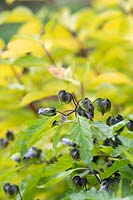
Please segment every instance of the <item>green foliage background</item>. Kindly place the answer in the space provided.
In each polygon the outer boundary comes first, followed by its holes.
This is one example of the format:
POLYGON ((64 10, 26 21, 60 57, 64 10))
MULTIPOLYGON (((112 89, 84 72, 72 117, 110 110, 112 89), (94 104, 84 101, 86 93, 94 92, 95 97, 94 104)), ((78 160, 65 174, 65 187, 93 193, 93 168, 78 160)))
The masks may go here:
MULTIPOLYGON (((133 16, 132 12, 133 6, 132 1, 116 0, 95 0, 91 7, 85 7, 76 11, 72 11, 70 7, 57 7, 51 11, 44 6, 35 12, 26 7, 20 6, 0 13, 0 137, 3 138, 7 130, 13 130, 16 139, 5 149, 0 149, 0 180, 1 184, 0 189, 0 200, 6 199, 3 189, 3 184, 6 182, 14 183, 19 185, 24 199, 62 199, 104 199, 111 199, 105 191, 96 192, 93 188, 89 191, 75 191, 72 184, 71 179, 75 172, 79 168, 85 168, 86 163, 91 167, 92 157, 101 151, 111 156, 122 156, 122 159, 118 159, 116 165, 107 170, 105 164, 103 167, 106 172, 101 174, 102 178, 107 178, 116 171, 121 169, 122 179, 117 193, 112 199, 118 199, 133 195, 133 181, 132 183, 133 172, 128 166, 129 162, 133 166, 133 134, 125 128, 120 137, 123 145, 116 149, 99 146, 97 150, 92 145, 92 139, 95 135, 101 142, 107 137, 111 137, 118 128, 126 124, 128 119, 133 119, 133 108, 132 104, 133 100, 133 38, 133 16), (50 118, 38 116, 37 111, 39 107, 55 107, 59 110, 64 110, 71 109, 73 105, 60 105, 57 98, 57 94, 60 89, 64 89, 76 95, 77 99, 84 97, 88 97, 92 101, 98 97, 111 99, 112 104, 112 108, 110 112, 102 116, 96 111, 93 123, 81 118, 78 122, 68 123, 64 123, 62 127, 51 127, 52 122, 60 116, 50 118), (35 146, 41 148, 43 157, 47 160, 62 153, 63 155, 56 163, 51 165, 33 164, 27 166, 23 163, 17 165, 10 157, 19 151, 23 157, 31 146, 35 146), (67 136, 81 145, 81 163, 76 163, 69 157, 69 148, 61 144, 61 138, 67 136), (110 129, 104 123, 96 121, 105 121, 108 116, 119 114, 124 115, 125 121, 110 129)), ((95 178, 91 176, 92 182, 96 182, 95 178)), ((98 170, 97 166, 92 167, 98 170)), ((10 0, 6 3, 12 3, 10 0)), ((92 187, 96 184, 90 184, 92 187)), ((133 197, 129 197, 128 199, 133 199, 133 197)))

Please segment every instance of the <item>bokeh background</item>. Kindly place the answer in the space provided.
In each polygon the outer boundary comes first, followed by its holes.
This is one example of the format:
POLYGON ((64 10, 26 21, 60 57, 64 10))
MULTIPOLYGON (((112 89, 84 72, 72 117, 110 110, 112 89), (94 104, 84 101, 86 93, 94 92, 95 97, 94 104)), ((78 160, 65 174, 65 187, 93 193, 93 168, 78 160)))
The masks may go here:
MULTIPOLYGON (((133 107, 132 103, 133 101, 133 0, 96 0, 92 1, 86 0, 65 0, 51 0, 47 1, 43 0, 38 1, 18 0, 1 0, 0 3, 0 138, 4 138, 7 130, 12 130, 16 138, 20 138, 20 131, 24 129, 30 121, 38 118, 37 110, 41 107, 46 107, 55 106, 59 111, 62 107, 57 100, 57 94, 59 90, 65 89, 73 93, 78 99, 82 97, 87 97, 93 101, 97 97, 108 98, 112 101, 112 107, 111 114, 115 115, 119 113, 127 118, 132 119, 133 107)), ((10 155, 14 150, 15 140, 9 144, 7 148, 0 148, 0 154, 2 175, 0 178, 2 184, 5 180, 12 181, 19 175, 15 174, 9 175, 8 170, 14 168, 15 164, 10 155)), ((53 188, 53 191, 49 190, 42 194, 43 198, 50 199, 58 199, 67 190, 65 183, 60 190, 53 188)), ((44 151, 49 151, 51 147, 51 135, 44 138, 43 142, 35 144, 41 146, 44 151)), ((26 184, 27 180, 22 173, 16 181, 21 185, 26 184), (22 176, 23 184, 21 181, 22 176)), ((1 187, 0 194, 0 199, 3 200, 4 194, 1 187)), ((96 114, 94 120, 101 118, 100 114, 96 114)), ((101 119, 104 120, 110 115, 108 114, 101 119)), ((63 109, 70 109, 66 104, 63 109)), ((24 191, 26 196, 28 191, 24 191)))

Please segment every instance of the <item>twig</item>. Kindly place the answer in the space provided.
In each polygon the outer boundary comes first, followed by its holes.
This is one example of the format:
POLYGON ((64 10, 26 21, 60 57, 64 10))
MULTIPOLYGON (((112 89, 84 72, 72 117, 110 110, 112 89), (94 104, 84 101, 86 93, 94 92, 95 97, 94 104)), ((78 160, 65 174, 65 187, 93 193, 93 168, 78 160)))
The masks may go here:
POLYGON ((44 44, 42 44, 42 46, 49 59, 53 65, 57 67, 57 66, 54 59, 49 51, 45 48, 44 44))
POLYGON ((21 194, 20 190, 18 190, 18 195, 19 193, 20 200, 23 200, 23 198, 21 194))
POLYGON ((32 102, 28 104, 28 108, 32 111, 33 111, 34 114, 37 118, 38 116, 37 111, 34 105, 34 102, 32 102))
POLYGON ((10 65, 10 69, 11 69, 15 77, 21 85, 22 84, 23 84, 22 80, 21 80, 19 75, 15 69, 13 65, 10 65))

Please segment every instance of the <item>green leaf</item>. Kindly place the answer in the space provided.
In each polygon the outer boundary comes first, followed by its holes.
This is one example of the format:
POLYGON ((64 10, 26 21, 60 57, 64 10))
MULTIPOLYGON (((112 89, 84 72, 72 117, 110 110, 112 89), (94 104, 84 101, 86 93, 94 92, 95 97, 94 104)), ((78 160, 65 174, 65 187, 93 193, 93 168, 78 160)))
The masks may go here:
POLYGON ((13 64, 16 65, 17 65, 21 67, 25 67, 38 66, 46 66, 46 59, 42 57, 38 57, 31 55, 27 55, 16 59, 13 64))
POLYGON ((71 167, 72 167, 73 160, 72 159, 69 155, 63 155, 63 156, 59 158, 57 162, 53 164, 51 164, 45 168, 45 177, 50 176, 57 175, 55 174, 61 173, 66 170, 70 168, 71 167))
POLYGON ((96 191, 94 188, 88 191, 82 191, 77 193, 73 193, 69 195, 66 195, 68 196, 62 199, 63 200, 104 200, 102 199, 106 200, 110 200, 109 196, 108 195, 105 191, 96 191))
POLYGON ((107 138, 111 138, 114 134, 113 135, 113 131, 112 127, 108 126, 104 123, 100 121, 97 121, 92 123, 92 128, 91 126, 94 136, 95 134, 95 137, 99 139, 103 139, 103 140, 107 138))
POLYGON ((19 133, 16 139, 16 141, 11 153, 12 154, 16 153, 16 152, 20 151, 23 156, 27 151, 28 151, 30 147, 40 140, 42 137, 48 133, 48 130, 52 129, 52 122, 54 121, 54 117, 50 118, 44 117, 43 118, 36 120, 30 124, 28 128, 27 128, 23 131, 19 133))
POLYGON ((130 162, 132 165, 133 163, 133 154, 132 154, 127 151, 122 152, 124 153, 126 157, 130 162))
POLYGON ((117 147, 113 150, 112 156, 115 157, 116 157, 122 154, 123 152, 124 151, 128 149, 129 148, 121 145, 117 147))
POLYGON ((39 188, 43 188, 52 186, 52 185, 56 184, 64 179, 65 177, 69 175, 74 171, 76 170, 74 168, 73 170, 69 170, 67 171, 61 172, 51 179, 50 181, 43 185, 37 186, 39 188))
POLYGON ((103 179, 106 178, 110 177, 112 174, 118 170, 119 170, 125 166, 126 166, 130 163, 129 162, 128 160, 118 160, 120 161, 115 161, 115 162, 111 167, 107 168, 105 172, 100 174, 102 175, 101 176, 103 179))
POLYGON ((119 130, 121 130, 119 129, 123 127, 127 124, 128 120, 126 120, 128 119, 124 120, 112 126, 112 127, 114 131, 115 132, 119 130))
POLYGON ((23 193, 23 198, 28 200, 28 198, 30 199, 32 195, 32 192, 34 195, 34 191, 37 184, 40 178, 43 173, 44 169, 44 165, 40 165, 42 166, 37 166, 33 169, 31 169, 31 171, 30 175, 26 178, 27 180, 26 179, 26 183, 23 193))
POLYGON ((79 116, 78 123, 76 126, 77 127, 76 132, 75 142, 80 146, 80 156, 82 161, 86 163, 86 164, 91 165, 92 157, 93 140, 92 135, 92 131, 91 131, 89 122, 86 118, 80 117, 79 116))

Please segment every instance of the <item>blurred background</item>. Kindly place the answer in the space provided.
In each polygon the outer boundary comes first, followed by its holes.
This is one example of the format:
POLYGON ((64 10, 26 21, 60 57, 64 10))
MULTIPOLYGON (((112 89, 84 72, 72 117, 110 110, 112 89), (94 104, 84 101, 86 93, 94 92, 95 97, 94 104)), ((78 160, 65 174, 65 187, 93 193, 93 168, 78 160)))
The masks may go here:
MULTIPOLYGON (((95 114, 94 120, 102 119, 104 123, 109 115, 114 115, 121 114, 124 118, 133 119, 133 46, 133 0, 51 0, 36 0, 32 1, 24 0, 0 0, 0 138, 4 138, 7 130, 13 131, 16 138, 21 137, 22 133, 21 131, 26 127, 29 122, 39 117, 37 113, 39 107, 55 107, 59 110, 62 110, 62 106, 58 101, 57 96, 58 91, 64 89, 74 94, 79 99, 83 97, 88 97, 92 101, 99 97, 111 99, 112 105, 112 110, 103 117, 98 113, 95 114)), ((11 141, 7 148, 0 146, 1 171, 5 173, 0 178, 0 182, 17 180, 18 184, 24 189, 23 185, 28 183, 24 178, 25 174, 21 174, 19 180, 16 173, 9 177, 8 169, 14 170, 15 163, 11 160, 10 155, 14 148, 15 141, 11 141)), ((61 188, 53 188, 45 191, 46 199, 58 199, 68 188, 64 182, 61 188)), ((34 144, 40 146, 45 151, 50 150, 53 133, 51 133, 40 143, 34 144)), ((4 194, 2 188, 0 191, 0 200, 4 200, 4 194)), ((72 105, 64 105, 63 110, 72 109, 72 105)), ((24 190, 24 194, 27 195, 28 190, 24 190)), ((67 130, 67 126, 66 128, 63 133, 67 130)), ((34 169, 35 174, 37 169, 34 169)))

